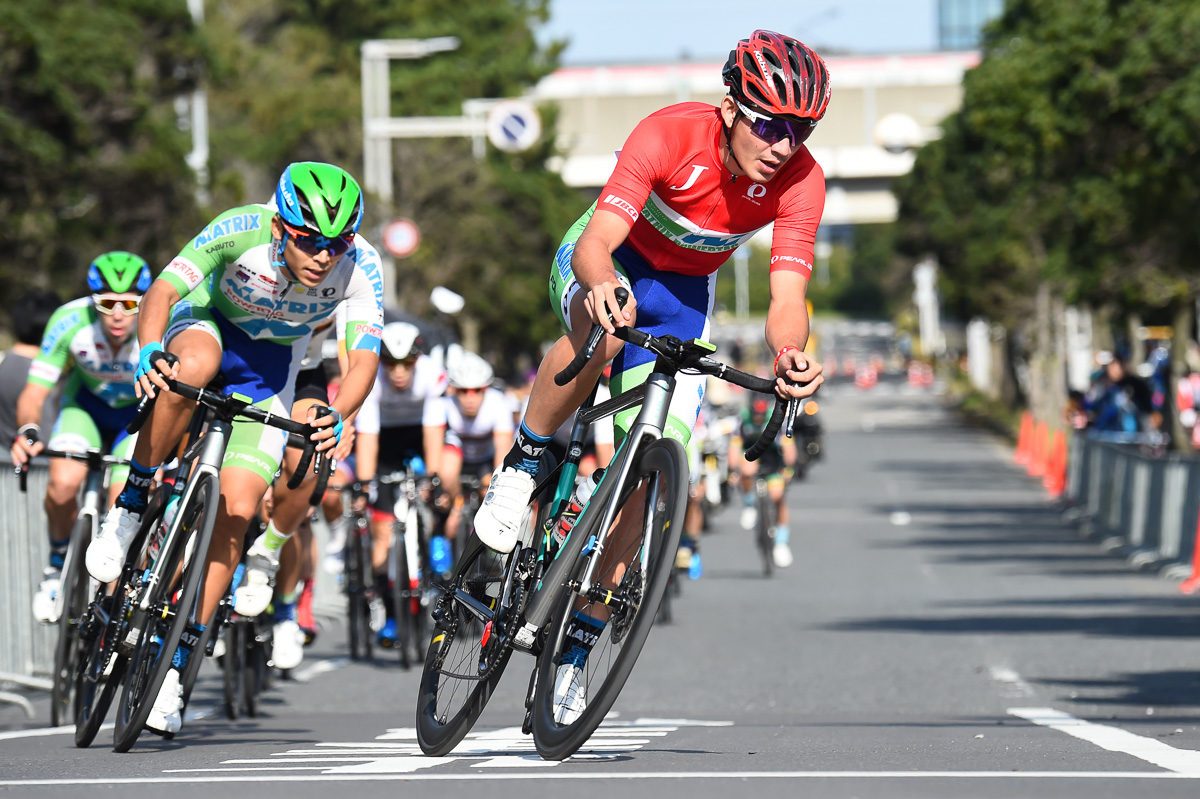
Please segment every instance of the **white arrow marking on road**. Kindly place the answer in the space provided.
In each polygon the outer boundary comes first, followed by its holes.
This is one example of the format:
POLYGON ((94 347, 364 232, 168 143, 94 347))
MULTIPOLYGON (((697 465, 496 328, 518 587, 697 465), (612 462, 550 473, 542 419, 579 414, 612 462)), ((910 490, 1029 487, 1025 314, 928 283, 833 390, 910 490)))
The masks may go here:
POLYGON ((1179 774, 1200 775, 1200 751, 1176 749, 1160 741, 1140 736, 1122 729, 1089 722, 1051 708, 1010 708, 1007 713, 1027 720, 1035 724, 1058 730, 1074 737, 1087 741, 1107 750, 1127 754, 1179 774))

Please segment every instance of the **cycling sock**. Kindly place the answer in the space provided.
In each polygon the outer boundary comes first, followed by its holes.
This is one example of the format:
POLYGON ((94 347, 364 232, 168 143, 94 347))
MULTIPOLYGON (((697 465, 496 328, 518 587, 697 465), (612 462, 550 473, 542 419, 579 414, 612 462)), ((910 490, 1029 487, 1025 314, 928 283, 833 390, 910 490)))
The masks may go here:
POLYGON ((755 503, 756 497, 754 493, 748 492, 744 492, 742 496, 744 505, 746 507, 753 507, 755 503))
POLYGON ((788 525, 780 524, 775 527, 775 541, 776 545, 787 545, 789 540, 790 531, 788 525))
POLYGON ((294 593, 287 597, 275 602, 274 607, 273 621, 277 623, 285 621, 295 621, 297 617, 297 595, 294 593))
POLYGON ((582 667, 592 649, 608 622, 597 620, 581 612, 576 611, 567 629, 565 639, 572 641, 571 645, 565 650, 559 661, 559 665, 571 665, 582 667))
POLYGON ((182 671, 187 665, 189 659, 198 643, 206 625, 188 626, 181 635, 179 644, 172 659, 172 666, 182 671))
POLYGON ((50 540, 49 563, 50 568, 61 570, 65 562, 65 556, 67 552, 69 544, 69 539, 61 541, 50 540))
POLYGON ((148 503, 148 496, 156 467, 145 467, 134 458, 130 458, 129 471, 125 486, 115 503, 115 507, 121 507, 139 514, 144 511, 148 503))
POLYGON ((523 420, 514 438, 513 446, 503 460, 503 469, 514 468, 527 473, 536 478, 539 470, 541 457, 553 436, 541 436, 530 431, 523 420))
POLYGON ((273 553, 278 553, 291 537, 291 533, 285 535, 279 532, 272 521, 268 522, 265 532, 260 537, 259 541, 266 550, 273 553))

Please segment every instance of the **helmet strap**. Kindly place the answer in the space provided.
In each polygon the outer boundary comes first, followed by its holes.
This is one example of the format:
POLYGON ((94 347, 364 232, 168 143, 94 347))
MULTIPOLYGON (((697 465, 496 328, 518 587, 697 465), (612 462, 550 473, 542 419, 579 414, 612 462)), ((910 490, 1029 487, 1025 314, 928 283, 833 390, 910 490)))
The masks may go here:
MULTIPOLYGON (((737 122, 743 115, 740 109, 735 109, 735 118, 731 124, 724 126, 725 142, 731 159, 741 172, 746 175, 747 171, 737 158, 732 148, 731 138, 733 128, 737 122)), ((736 180, 737 174, 732 176, 736 180)))
POLYGON ((276 240, 277 244, 276 257, 271 260, 272 265, 281 271, 289 282, 299 282, 295 275, 287 265, 284 257, 284 253, 289 234, 285 228, 281 238, 276 240))

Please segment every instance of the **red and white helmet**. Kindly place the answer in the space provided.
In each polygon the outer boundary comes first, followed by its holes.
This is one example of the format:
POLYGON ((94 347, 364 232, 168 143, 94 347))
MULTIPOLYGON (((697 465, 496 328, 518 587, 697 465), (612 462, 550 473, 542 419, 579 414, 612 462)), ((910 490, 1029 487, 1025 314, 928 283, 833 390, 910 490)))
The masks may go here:
POLYGON ((770 31, 756 30, 749 39, 742 39, 730 53, 722 72, 723 79, 736 99, 771 116, 818 120, 825 114, 831 95, 829 72, 824 61, 812 50, 797 40, 770 31))

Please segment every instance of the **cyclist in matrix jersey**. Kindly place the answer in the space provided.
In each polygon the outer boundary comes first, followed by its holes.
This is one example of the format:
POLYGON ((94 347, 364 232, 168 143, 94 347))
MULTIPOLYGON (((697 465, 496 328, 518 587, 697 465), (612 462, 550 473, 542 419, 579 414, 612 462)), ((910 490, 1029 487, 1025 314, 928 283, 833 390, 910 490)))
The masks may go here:
MULTIPOLYGON (((96 580, 114 580, 146 506, 153 469, 170 455, 186 428, 194 405, 168 390, 165 377, 203 387, 220 372, 225 380, 224 392, 246 395, 259 407, 281 416, 289 416, 296 374, 313 330, 345 301, 348 366, 332 415, 320 419, 310 410, 309 421, 324 429, 312 434, 322 452, 337 446, 342 418, 355 412, 370 390, 377 369, 382 312, 382 280, 378 252, 356 233, 363 215, 362 192, 346 171, 326 163, 293 163, 281 174, 273 205, 246 205, 222 213, 181 251, 151 286, 143 302, 139 330, 142 340, 137 389, 158 400, 135 446, 127 484, 87 552, 86 565, 96 580)), ((248 422, 235 425, 222 468, 235 472, 221 481, 221 499, 199 599, 201 619, 210 619, 229 585, 247 526, 279 467, 287 437, 283 431, 248 422)), ((181 674, 203 629, 186 629, 146 725, 153 730, 173 733, 181 727, 181 674)), ((276 551, 283 542, 267 542, 276 551)))
MULTIPOLYGON (((822 381, 820 364, 802 353, 810 331, 805 296, 825 194, 823 173, 803 144, 827 108, 831 91, 827 68, 817 53, 795 40, 761 29, 735 45, 722 72, 729 92, 718 107, 688 102, 664 108, 643 120, 630 135, 598 202, 570 229, 557 254, 550 281, 551 300, 567 333, 554 344, 539 370, 523 422, 474 522, 480 540, 498 551, 511 552, 537 476, 539 457, 556 428, 587 396, 606 362, 613 358, 612 390, 615 395, 646 379, 653 369, 654 354, 610 338, 575 380, 561 388, 552 379, 580 350, 593 321, 607 329, 633 324, 656 335, 673 334, 684 340, 707 336, 717 270, 732 251, 773 222, 769 306, 765 335, 775 357, 774 368, 779 396, 798 398, 813 395, 822 381), (613 291, 624 284, 632 295, 625 309, 619 308, 613 291)), ((687 443, 703 397, 704 377, 680 375, 665 432, 687 443)), ((636 407, 617 416, 617 427, 624 433, 637 413, 636 407)))
MULTIPOLYGON (((88 268, 88 288, 95 294, 65 304, 54 313, 47 324, 40 351, 30 366, 26 384, 17 401, 16 420, 20 428, 11 448, 12 461, 19 467, 44 449, 39 438, 43 404, 62 374, 68 373, 59 414, 49 438, 50 449, 82 453, 89 449, 110 448, 116 457, 126 457, 132 443, 124 429, 135 413, 134 376, 140 355, 134 327, 142 293, 150 286, 152 278, 148 264, 138 256, 122 250, 101 254, 88 268)), ((49 480, 45 501, 50 541, 50 561, 33 602, 34 616, 43 622, 56 622, 54 600, 61 580, 60 573, 77 511, 77 496, 88 472, 86 463, 54 458, 49 464, 49 480)), ((110 470, 110 502, 123 485, 128 468, 119 465, 110 470)))

